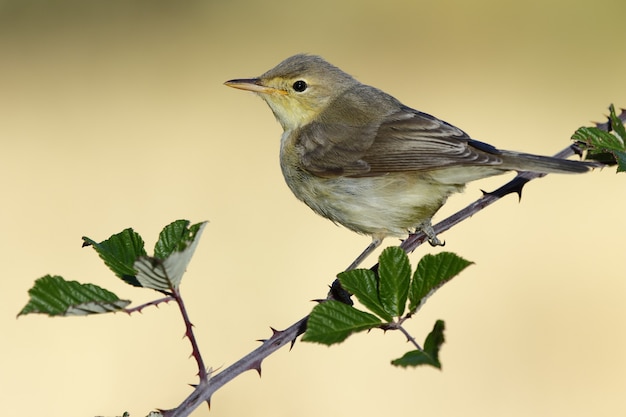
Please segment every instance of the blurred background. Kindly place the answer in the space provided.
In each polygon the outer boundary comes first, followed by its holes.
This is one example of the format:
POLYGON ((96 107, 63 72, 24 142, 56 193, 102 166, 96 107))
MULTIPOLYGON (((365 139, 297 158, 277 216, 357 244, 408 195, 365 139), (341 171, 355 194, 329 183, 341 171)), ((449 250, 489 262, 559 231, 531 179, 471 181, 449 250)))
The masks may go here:
MULTIPOLYGON (((144 237, 149 253, 162 227, 175 219, 210 220, 181 287, 208 367, 224 368, 259 345, 257 340, 300 319, 327 290, 327 285, 370 241, 318 217, 291 195, 277 165, 280 127, 260 98, 221 85, 228 79, 258 75, 299 51, 319 54, 362 81, 385 90, 407 104, 455 124, 478 139, 504 148, 551 155, 566 146, 577 127, 603 120, 610 103, 626 108, 625 4, 622 0, 570 1, 326 1, 169 1, 1 0, 0 7, 0 180, 3 196, 0 214, 3 292, 0 320, 2 339, 0 384, 4 415, 89 416, 144 415, 154 408, 173 408, 189 394, 197 373, 175 304, 145 309, 142 314, 56 319, 35 315, 16 318, 35 279, 49 273, 102 286, 137 304, 158 297, 156 293, 128 287, 111 275, 92 249, 80 247, 82 235, 100 240, 131 226, 144 237)), ((410 349, 400 334, 373 331, 331 348, 299 343, 266 359, 261 380, 253 371, 241 376, 214 395, 210 416, 368 416, 414 414, 433 416, 613 416, 626 414, 626 279, 623 267, 623 216, 626 209, 625 178, 608 169, 582 176, 550 176, 527 185, 521 204, 511 195, 443 235, 448 249, 476 263, 435 295, 407 327, 421 341, 438 318, 446 320, 446 342, 441 353, 443 369, 396 370, 388 362, 410 349)), ((438 214, 439 220, 507 180, 510 176, 473 183, 438 214)), ((423 254, 442 250, 423 247, 410 257, 414 266, 423 254)), ((210 415, 205 406, 192 415, 210 415)))

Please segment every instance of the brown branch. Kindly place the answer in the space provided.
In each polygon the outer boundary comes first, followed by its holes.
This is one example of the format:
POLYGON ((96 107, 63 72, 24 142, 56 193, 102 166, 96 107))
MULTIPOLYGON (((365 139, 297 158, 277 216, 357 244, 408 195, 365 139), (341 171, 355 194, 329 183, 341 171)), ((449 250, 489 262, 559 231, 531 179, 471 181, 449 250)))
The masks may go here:
MULTIPOLYGON (((188 398, 176 408, 162 412, 167 417, 186 417, 197 407, 205 401, 210 402, 211 395, 228 382, 244 372, 253 369, 260 373, 261 364, 264 359, 283 346, 295 342, 296 338, 305 332, 308 315, 283 331, 275 331, 270 339, 265 340, 261 346, 230 366, 215 375, 210 377, 206 383, 202 382, 198 385, 188 398)), ((493 192, 487 193, 482 197, 458 212, 438 223, 434 227, 437 234, 441 233, 447 230, 497 201, 503 196, 512 192, 521 192, 521 187, 531 180, 546 175, 527 172, 522 172, 512 180, 493 192)), ((411 252, 428 239, 423 233, 417 233, 406 239, 401 246, 406 252, 411 252)), ((555 157, 565 158, 576 153, 576 149, 573 145, 556 154, 555 157)), ((378 263, 371 268, 377 269, 378 263)))
MULTIPOLYGON (((190 415, 192 411, 204 402, 210 403, 211 395, 227 383, 244 372, 253 369, 260 373, 262 361, 277 350, 286 345, 293 345, 297 337, 306 331, 307 316, 282 331, 273 330, 273 335, 259 347, 227 368, 214 375, 209 374, 208 380, 202 379, 200 383, 190 395, 175 409, 163 411, 163 415, 167 417, 184 417, 190 415)), ((445 219, 434 226, 435 232, 440 234, 492 204, 507 194, 514 193, 520 194, 524 185, 533 179, 545 176, 546 175, 528 172, 521 172, 515 178, 493 192, 485 193, 482 197, 458 212, 445 219)), ((406 252, 411 252, 428 239, 422 232, 412 235, 403 242, 401 246, 406 252)), ((580 152, 576 145, 571 145, 553 156, 560 158, 566 158, 580 152)), ((610 130, 610 124, 595 124, 599 129, 610 130)), ((626 120, 626 111, 622 111, 619 117, 622 121, 626 120)), ((377 269, 379 264, 375 264, 371 269, 377 269)), ((409 334, 405 331, 405 335, 409 334)))
POLYGON ((262 361, 277 350, 286 345, 292 345, 295 340, 299 335, 303 334, 306 329, 307 316, 292 325, 288 328, 282 331, 277 331, 273 330, 273 334, 271 338, 263 341, 262 345, 230 366, 214 376, 210 376, 208 381, 200 383, 191 394, 177 408, 161 412, 166 417, 181 417, 188 416, 199 406, 205 401, 209 403, 213 393, 233 379, 246 371, 254 369, 260 374, 262 361))
POLYGON ((208 380, 208 374, 197 343, 193 330, 193 325, 190 320, 180 292, 178 288, 174 288, 172 294, 173 297, 178 305, 186 327, 185 335, 190 341, 192 348, 192 355, 197 362, 198 370, 198 375, 200 380, 200 384, 208 380))
POLYGON ((158 305, 164 303, 168 303, 173 300, 175 298, 171 296, 167 296, 162 298, 145 303, 135 307, 123 309, 124 312, 130 314, 137 312, 141 313, 143 309, 147 307, 152 306, 158 307, 158 305))
MULTIPOLYGON (((434 230, 437 235, 446 231, 507 195, 512 193, 516 193, 521 196, 522 189, 525 184, 534 179, 543 177, 548 174, 543 174, 531 172, 520 172, 516 177, 493 192, 486 193, 480 198, 459 211, 433 226, 434 230)), ((421 231, 411 235, 399 245, 408 253, 412 252, 429 238, 421 231)), ((575 145, 571 145, 554 155, 554 157, 563 159, 578 153, 578 151, 575 145)))

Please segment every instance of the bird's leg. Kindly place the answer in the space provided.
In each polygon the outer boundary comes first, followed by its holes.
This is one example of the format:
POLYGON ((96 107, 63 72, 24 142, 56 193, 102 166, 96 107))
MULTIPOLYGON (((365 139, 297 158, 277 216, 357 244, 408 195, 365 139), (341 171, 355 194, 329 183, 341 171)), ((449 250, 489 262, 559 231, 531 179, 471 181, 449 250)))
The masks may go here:
POLYGON ((431 246, 445 246, 445 242, 441 242, 437 237, 436 233, 432 225, 430 220, 428 220, 421 225, 420 228, 428 238, 428 241, 431 246))
POLYGON ((381 244, 383 239, 377 237, 373 237, 371 242, 366 248, 350 265, 346 270, 346 271, 355 269, 381 244))

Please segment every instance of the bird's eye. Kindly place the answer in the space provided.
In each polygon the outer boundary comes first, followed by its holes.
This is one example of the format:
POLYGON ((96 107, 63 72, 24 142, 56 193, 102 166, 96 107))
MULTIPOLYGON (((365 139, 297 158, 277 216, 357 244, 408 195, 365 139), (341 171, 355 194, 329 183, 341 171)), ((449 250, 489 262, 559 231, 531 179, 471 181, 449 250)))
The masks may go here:
POLYGON ((297 80, 299 81, 295 81, 292 87, 297 92, 302 92, 306 90, 307 88, 308 87, 306 82, 302 80, 297 80))

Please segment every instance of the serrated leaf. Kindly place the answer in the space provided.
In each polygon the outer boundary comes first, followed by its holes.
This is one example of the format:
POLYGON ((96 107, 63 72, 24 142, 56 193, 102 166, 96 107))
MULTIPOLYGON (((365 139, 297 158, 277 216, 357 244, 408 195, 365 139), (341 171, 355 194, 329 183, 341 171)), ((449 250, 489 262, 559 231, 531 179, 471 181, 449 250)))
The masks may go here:
POLYGON ((37 313, 53 316, 62 316, 96 314, 118 311, 130 304, 130 300, 120 300, 114 293, 92 284, 82 284, 75 281, 66 281, 62 277, 48 275, 36 280, 32 288, 28 291, 30 298, 27 304, 18 315, 37 313))
POLYGON ((307 329, 302 338, 303 341, 319 343, 329 345, 342 342, 351 334, 357 332, 370 329, 378 326, 382 323, 379 318, 369 313, 361 311, 343 303, 333 300, 329 300, 315 306, 310 315, 307 322, 307 329))
POLYGON ((620 138, 614 134, 600 129, 596 127, 581 127, 572 135, 572 139, 585 143, 587 146, 593 150, 604 151, 624 150, 624 145, 620 138))
POLYGON ((620 151, 614 151, 613 153, 616 159, 617 165, 617 172, 622 172, 626 171, 626 152, 620 151))
POLYGON ((435 255, 425 255, 419 262, 410 285, 409 294, 409 312, 414 313, 425 302, 427 298, 443 285, 472 263, 450 252, 442 252, 435 255))
POLYGON ((577 130, 571 138, 583 143, 588 150, 588 159, 594 159, 604 163, 613 164, 617 164, 617 172, 622 172, 626 171, 626 128, 623 122, 615 112, 615 108, 612 104, 609 108, 610 112, 609 118, 609 122, 595 127, 582 127, 577 130))
POLYGON ((623 144, 626 143, 626 126, 624 126, 624 123, 616 113, 615 108, 612 103, 609 107, 610 114, 609 118, 611 125, 612 130, 621 138, 623 144))
POLYGON ((192 228, 187 229, 187 225, 181 230, 176 231, 179 225, 171 227, 167 225, 162 234, 168 235, 159 251, 162 255, 169 252, 166 258, 142 256, 137 259, 133 264, 133 268, 137 270, 136 279, 143 287, 167 291, 178 287, 197 246, 206 222, 202 222, 192 226, 192 228), (169 251, 167 248, 171 246, 175 247, 175 251, 169 251), (179 238, 172 238, 173 233, 178 233, 179 238))
POLYGON ((445 341, 444 336, 445 323, 441 320, 438 320, 435 324, 432 331, 430 332, 425 341, 423 350, 416 350, 408 352, 400 358, 396 359, 391 362, 393 365, 405 367, 424 365, 429 365, 441 369, 441 364, 439 360, 439 353, 441 346, 445 341))
POLYGON ((190 243, 194 241, 195 236, 205 222, 195 224, 190 227, 188 227, 190 223, 188 220, 176 220, 163 228, 154 249, 154 258, 164 259, 166 258, 175 251, 183 251, 190 243))
POLYGON ((129 284, 135 286, 142 286, 135 276, 137 272, 133 267, 135 260, 140 257, 146 255, 144 247, 144 242, 140 235, 135 232, 132 228, 128 228, 117 234, 113 235, 106 240, 99 243, 87 237, 82 237, 86 245, 92 245, 100 257, 113 273, 129 284))
POLYGON ((411 268, 408 257, 404 250, 399 247, 388 247, 380 254, 378 271, 379 277, 379 286, 380 300, 386 312, 395 317, 400 317, 404 312, 408 295, 411 273, 411 268))
POLYGON ((388 322, 393 321, 393 316, 387 312, 383 306, 379 297, 378 282, 376 275, 373 271, 366 269, 356 269, 343 272, 338 274, 338 278, 343 288, 353 294, 354 294, 361 304, 388 322))

